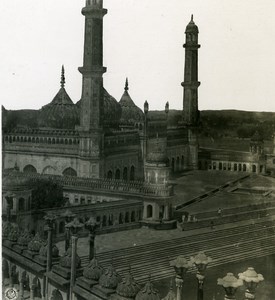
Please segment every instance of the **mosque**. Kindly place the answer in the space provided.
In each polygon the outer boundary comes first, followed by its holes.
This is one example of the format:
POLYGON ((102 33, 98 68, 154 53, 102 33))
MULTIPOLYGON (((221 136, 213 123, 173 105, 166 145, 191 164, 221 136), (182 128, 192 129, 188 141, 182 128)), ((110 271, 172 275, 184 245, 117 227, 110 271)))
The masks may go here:
POLYGON ((53 100, 38 110, 19 110, 15 111, 3 109, 3 170, 16 167, 22 172, 92 178, 122 179, 128 181, 143 180, 147 178, 152 184, 166 179, 158 178, 158 172, 153 170, 149 163, 155 162, 163 163, 174 172, 190 169, 196 169, 198 164, 198 156, 197 127, 199 118, 198 105, 198 88, 200 84, 198 77, 198 28, 192 19, 186 28, 185 63, 184 80, 182 84, 184 92, 183 111, 170 110, 167 102, 164 111, 150 111, 147 100, 144 104, 144 111, 136 106, 129 93, 129 84, 127 78, 122 98, 118 101, 111 96, 104 87, 103 76, 107 69, 103 65, 103 18, 107 11, 102 5, 102 0, 93 1, 87 0, 82 12, 85 18, 85 28, 83 66, 79 68, 82 78, 82 93, 81 98, 78 102, 74 103, 66 91, 64 69, 62 65, 60 88, 53 100))

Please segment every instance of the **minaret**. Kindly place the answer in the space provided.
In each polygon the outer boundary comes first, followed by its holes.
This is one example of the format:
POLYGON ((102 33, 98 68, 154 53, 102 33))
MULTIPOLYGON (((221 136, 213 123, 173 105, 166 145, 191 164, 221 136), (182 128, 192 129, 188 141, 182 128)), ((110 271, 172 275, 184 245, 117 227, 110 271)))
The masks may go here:
POLYGON ((193 14, 191 20, 187 26, 185 31, 186 37, 186 41, 183 46, 185 49, 185 57, 184 78, 184 82, 181 84, 184 88, 183 109, 184 111, 184 123, 188 125, 197 125, 199 117, 198 108, 198 88, 200 84, 198 80, 198 49, 201 47, 198 43, 198 28, 195 24, 193 20, 193 14))
POLYGON ((104 113, 103 80, 103 75, 106 71, 106 69, 103 65, 103 18, 107 11, 106 9, 103 9, 103 0, 86 0, 86 6, 82 9, 82 13, 85 17, 84 53, 83 66, 78 69, 82 75, 82 91, 81 102, 80 125, 79 129, 80 135, 80 139, 79 152, 80 156, 86 160, 80 168, 79 172, 80 176, 95 177, 99 177, 102 175, 100 161, 103 149, 103 117, 104 113), (93 164, 88 167, 89 163, 93 164))

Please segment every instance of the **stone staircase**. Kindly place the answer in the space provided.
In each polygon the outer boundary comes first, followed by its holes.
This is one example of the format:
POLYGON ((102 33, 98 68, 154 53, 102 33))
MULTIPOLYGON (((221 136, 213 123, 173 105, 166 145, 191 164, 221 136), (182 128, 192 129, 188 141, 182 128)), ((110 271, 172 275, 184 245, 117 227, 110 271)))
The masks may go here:
MULTIPOLYGON (((212 257, 213 261, 208 267, 213 267, 227 263, 265 256, 275 253, 275 220, 261 221, 254 224, 246 225, 208 232, 203 234, 197 234, 192 236, 184 237, 143 245, 100 253, 96 255, 102 267, 107 267, 112 263, 119 273, 124 276, 128 271, 131 265, 131 271, 134 277, 138 282, 143 283, 148 279, 148 275, 151 274, 151 280, 155 281, 171 277, 175 275, 174 270, 169 265, 169 261, 173 259, 179 255, 183 255, 188 258, 200 251, 205 251, 206 254, 212 257)), ((83 267, 88 264, 88 257, 84 255, 81 259, 83 267)), ((188 271, 195 272, 194 267, 188 271)))

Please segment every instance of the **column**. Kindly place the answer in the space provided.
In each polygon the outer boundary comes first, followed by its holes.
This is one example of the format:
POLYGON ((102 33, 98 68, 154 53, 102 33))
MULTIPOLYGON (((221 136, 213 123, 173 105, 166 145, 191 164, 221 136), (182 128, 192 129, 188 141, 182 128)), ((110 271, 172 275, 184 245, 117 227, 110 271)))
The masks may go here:
POLYGON ((70 299, 73 299, 73 289, 75 281, 76 275, 76 255, 77 243, 78 237, 74 235, 72 237, 72 257, 71 270, 70 287, 70 299))
POLYGON ((178 276, 177 275, 175 280, 176 284, 176 287, 177 291, 176 296, 176 300, 181 300, 182 298, 182 291, 183 283, 183 279, 182 279, 178 276))

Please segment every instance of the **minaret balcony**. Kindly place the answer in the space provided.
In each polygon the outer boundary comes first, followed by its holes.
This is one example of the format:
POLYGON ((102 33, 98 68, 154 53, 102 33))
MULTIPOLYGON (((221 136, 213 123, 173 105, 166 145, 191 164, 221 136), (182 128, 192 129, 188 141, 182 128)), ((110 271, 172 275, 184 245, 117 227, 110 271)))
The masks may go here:
POLYGON ((107 70, 107 68, 102 66, 95 66, 87 67, 83 66, 85 67, 79 67, 78 69, 81 74, 85 76, 85 75, 87 76, 88 75, 92 75, 97 77, 101 77, 103 73, 105 73, 107 70))
POLYGON ((101 19, 107 14, 108 10, 103 8, 100 8, 92 6, 87 6, 83 8, 82 9, 81 13, 86 17, 91 18, 99 18, 101 19))
POLYGON ((200 82, 198 81, 195 81, 191 82, 183 82, 180 84, 184 87, 187 87, 192 89, 196 89, 200 86, 200 82))

